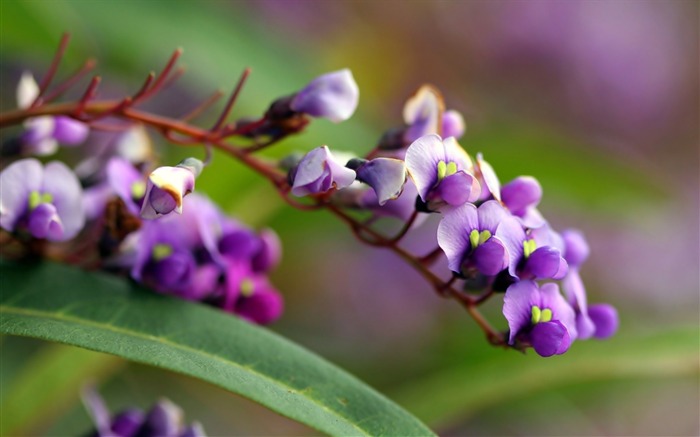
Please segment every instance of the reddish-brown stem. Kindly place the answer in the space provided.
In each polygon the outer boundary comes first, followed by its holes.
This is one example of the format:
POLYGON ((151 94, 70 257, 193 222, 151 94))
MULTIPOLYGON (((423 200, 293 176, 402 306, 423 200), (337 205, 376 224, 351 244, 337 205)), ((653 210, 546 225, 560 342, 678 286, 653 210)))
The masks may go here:
POLYGON ((42 100, 43 104, 53 101, 64 93, 73 86, 88 73, 94 69, 97 64, 96 59, 88 59, 82 67, 62 82, 58 84, 55 88, 45 94, 42 100))
POLYGON ((39 86, 39 93, 31 106, 32 107, 36 106, 40 102, 42 97, 50 85, 57 71, 61 61, 64 55, 70 39, 70 34, 64 33, 62 36, 55 54, 49 67, 39 86))
POLYGON ((137 101, 144 95, 147 93, 149 87, 155 78, 155 72, 150 72, 146 78, 143 84, 139 90, 132 96, 132 101, 136 102, 137 101))
POLYGON ((157 93, 164 84, 170 72, 179 58, 183 52, 181 48, 177 48, 174 52, 169 59, 166 65, 158 76, 151 88, 141 96, 141 100, 148 98, 157 93))
POLYGON ((212 105, 219 99, 223 96, 223 92, 217 91, 207 99, 194 108, 189 112, 181 117, 180 116, 180 120, 185 121, 189 121, 195 118, 212 105))
POLYGON ((442 249, 438 246, 430 252, 420 258, 420 263, 427 267, 431 265, 435 262, 436 262, 442 252, 442 249))
POLYGON ((217 132, 222 127, 226 120, 232 108, 235 103, 247 78, 250 74, 251 70, 250 68, 245 68, 240 77, 236 86, 232 92, 225 106, 215 124, 211 127, 210 132, 217 132))
POLYGON ((413 225, 419 213, 416 209, 413 212, 400 231, 390 240, 391 244, 396 244, 402 240, 413 225))
MULTIPOLYGON (((94 76, 78 103, 75 105, 75 109, 71 112, 77 116, 81 116, 85 111, 89 101, 95 96, 96 90, 101 80, 101 76, 94 76)), ((0 126, 3 126, 1 117, 0 119, 0 126)))

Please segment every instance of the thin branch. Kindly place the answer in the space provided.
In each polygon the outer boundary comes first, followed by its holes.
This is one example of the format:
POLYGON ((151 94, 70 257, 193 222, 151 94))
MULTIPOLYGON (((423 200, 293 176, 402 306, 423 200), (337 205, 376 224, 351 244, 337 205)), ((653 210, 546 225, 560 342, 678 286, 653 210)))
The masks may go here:
MULTIPOLYGON (((94 97, 98 86, 101 81, 101 76, 95 76, 93 78, 80 99, 72 112, 75 116, 80 116, 84 113, 89 101, 94 97)), ((42 108, 46 108, 46 106, 42 106, 42 108)), ((2 126, 1 122, 0 126, 2 126)))
POLYGON ((61 61, 63 58, 70 39, 70 33, 64 33, 61 38, 60 42, 53 59, 48 69, 39 86, 39 93, 30 107, 36 106, 40 102, 42 97, 50 85, 57 71, 61 61))
POLYGON ((246 68, 242 73, 236 86, 230 96, 224 108, 219 117, 215 123, 210 130, 212 132, 217 132, 222 127, 226 120, 247 78, 250 74, 251 70, 250 68, 246 68))
POLYGON ((87 60, 81 68, 71 75, 65 80, 57 85, 51 92, 48 92, 42 100, 43 104, 53 101, 64 93, 74 85, 88 73, 94 69, 97 64, 96 60, 91 58, 87 60))
POLYGON ((141 88, 132 96, 132 100, 135 102, 137 101, 145 95, 148 91, 148 89, 151 84, 155 78, 155 72, 151 71, 146 78, 141 88))

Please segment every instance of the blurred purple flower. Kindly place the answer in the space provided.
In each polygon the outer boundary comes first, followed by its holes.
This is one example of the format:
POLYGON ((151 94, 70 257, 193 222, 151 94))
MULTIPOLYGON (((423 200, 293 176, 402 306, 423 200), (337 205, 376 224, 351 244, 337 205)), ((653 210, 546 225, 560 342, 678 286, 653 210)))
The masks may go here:
POLYGON ((35 159, 23 159, 10 165, 0 173, 0 226, 7 231, 26 230, 35 238, 45 238, 51 241, 66 241, 77 235, 84 226, 85 218, 82 189, 76 176, 66 165, 58 161, 49 162, 45 167, 35 159))
POLYGON ((145 413, 140 409, 132 408, 127 409, 115 415, 110 414, 103 400, 96 391, 91 388, 86 388, 82 394, 83 402, 95 425, 95 429, 87 435, 94 437, 207 437, 200 423, 195 422, 188 426, 183 425, 183 412, 177 405, 164 398, 158 401, 150 410, 145 413))

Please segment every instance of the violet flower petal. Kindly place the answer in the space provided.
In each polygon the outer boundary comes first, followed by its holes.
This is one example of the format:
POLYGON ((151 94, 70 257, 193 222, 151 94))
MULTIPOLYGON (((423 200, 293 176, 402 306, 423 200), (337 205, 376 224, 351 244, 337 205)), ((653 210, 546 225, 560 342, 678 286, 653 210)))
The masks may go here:
POLYGON ((542 194, 542 187, 536 179, 530 176, 520 176, 502 187, 501 190, 501 199, 505 205, 514 215, 522 217, 528 208, 536 207, 540 201, 542 194))
POLYGON ((478 246, 473 253, 472 258, 475 263, 478 270, 485 275, 492 276, 497 274, 508 266, 509 256, 506 248, 503 242, 494 236, 478 246))
POLYGON ((435 186, 438 181, 438 163, 445 160, 445 152, 442 140, 438 135, 431 134, 422 137, 413 142, 407 149, 405 160, 409 173, 418 191, 419 195, 424 202, 428 200, 428 192, 435 186))
POLYGON ((251 266, 254 272, 267 272, 273 269, 278 265, 282 255, 282 247, 281 242, 277 233, 270 229, 263 229, 259 234, 261 245, 260 249, 257 254, 253 257, 251 266))
POLYGON ((139 214, 142 205, 141 202, 145 195, 146 182, 144 176, 136 169, 132 163, 125 159, 120 157, 113 157, 108 162, 106 166, 106 172, 107 180, 110 186, 114 191, 124 202, 131 213, 135 215, 139 214), (135 192, 134 187, 138 184, 143 184, 141 187, 144 193, 135 192))
POLYGON ((337 162, 327 146, 321 146, 312 150, 304 156, 292 173, 293 184, 292 185, 292 194, 299 197, 311 194, 315 194, 325 192, 334 187, 340 189, 350 186, 356 177, 356 172, 337 162))
POLYGON ((81 144, 85 141, 90 131, 90 129, 88 125, 72 118, 64 116, 56 116, 54 119, 54 129, 52 135, 53 138, 63 145, 69 146, 73 146, 81 144))
POLYGON ((199 422, 193 422, 190 426, 186 427, 180 435, 180 437, 206 437, 206 434, 202 426, 199 422))
POLYGON ((43 181, 40 190, 41 192, 50 194, 53 198, 51 203, 55 206, 63 227, 63 234, 61 238, 52 241, 66 241, 76 236, 83 229, 85 222, 85 213, 83 199, 83 191, 77 176, 63 163, 59 161, 54 161, 47 164, 44 169, 43 181))
POLYGON ((278 319, 281 315, 283 311, 284 303, 281 295, 275 289, 271 287, 265 282, 256 281, 254 293, 250 296, 240 298, 236 306, 235 312, 245 318, 258 324, 268 324, 278 319))
POLYGON ((517 335, 525 328, 531 324, 532 305, 539 305, 539 291, 534 281, 526 280, 511 284, 506 291, 504 298, 503 313, 508 323, 510 332, 509 335, 509 344, 513 345, 517 335))
POLYGON ((567 261, 572 267, 576 267, 582 265, 588 257, 590 252, 590 249, 582 232, 577 230, 569 229, 564 231, 563 231, 561 235, 564 240, 565 246, 564 256, 567 261))
POLYGON ((613 306, 606 304, 595 304, 588 307, 588 314, 595 326, 595 331, 594 336, 599 339, 606 339, 616 333, 619 325, 619 319, 617 310, 613 306))
POLYGON ((572 307, 560 293, 558 285, 554 283, 547 283, 540 286, 541 304, 541 308, 550 308, 553 314, 553 320, 557 320, 560 321, 569 333, 572 341, 577 338, 576 319, 575 313, 572 307))
POLYGON ((561 256, 560 252, 554 248, 546 246, 537 248, 529 257, 525 267, 525 271, 538 279, 561 279, 566 275, 567 269, 562 267, 562 262, 566 265, 561 256))
POLYGON ((495 199, 501 201, 501 193, 500 183, 496 174, 492 167, 488 162, 484 160, 481 154, 478 154, 476 159, 478 171, 481 176, 482 190, 481 199, 486 200, 491 196, 495 199))
POLYGON ((484 203, 478 207, 478 214, 479 230, 481 231, 488 230, 492 235, 496 234, 497 229, 500 223, 506 218, 510 216, 507 210, 497 201, 491 200, 484 203))
POLYGON ((473 202, 479 198, 481 190, 479 183, 473 176, 463 171, 458 172, 448 176, 443 179, 438 186, 436 191, 437 195, 451 206, 459 206, 467 202, 473 202))
POLYGON ((535 324, 529 335, 530 342, 537 353, 543 357, 549 357, 558 354, 564 353, 568 348, 571 343, 569 335, 566 328, 559 321, 553 320, 553 321, 535 324))
POLYGON ((466 130, 466 125, 462 114, 455 110, 448 110, 443 113, 442 126, 442 134, 445 138, 452 137, 459 138, 463 136, 466 130))
POLYGON ((155 404, 147 414, 144 423, 137 433, 135 437, 178 437, 179 430, 182 422, 183 412, 179 407, 167 399, 162 398, 156 405, 155 404))
POLYGON ((145 417, 144 413, 137 409, 131 408, 120 413, 115 416, 111 423, 111 431, 119 437, 133 437, 142 425, 144 421, 145 417))
POLYGON ((504 243, 507 250, 509 258, 509 274, 515 278, 519 278, 517 271, 518 266, 523 256, 523 244, 527 237, 523 228, 518 219, 512 216, 506 216, 500 223, 496 229, 495 235, 504 243))
POLYGON ((254 255, 260 251, 262 247, 262 243, 257 235, 252 231, 245 229, 240 229, 235 231, 224 234, 219 241, 218 247, 221 254, 233 260, 245 262, 251 260, 254 255))
POLYGON ((401 160, 390 158, 376 158, 364 164, 357 169, 357 178, 372 187, 377 195, 377 201, 380 206, 385 204, 388 200, 392 200, 398 198, 402 192, 407 179, 407 172, 405 162, 401 160))
POLYGON ((439 246, 447 256, 449 269, 454 272, 460 272, 462 262, 465 256, 471 248, 469 235, 472 230, 479 230, 479 223, 477 209, 473 204, 468 203, 445 212, 443 217, 438 226, 437 238, 439 246))
POLYGON ((408 143, 414 142, 421 137, 431 134, 438 134, 441 127, 440 122, 440 118, 441 114, 444 110, 444 105, 442 97, 439 92, 433 87, 428 85, 424 85, 412 96, 406 102, 403 109, 403 117, 406 124, 407 128, 404 134, 404 140, 408 143))
POLYGON ((28 228, 33 237, 43 239, 47 239, 51 241, 61 241, 64 234, 64 229, 62 223, 55 206, 49 203, 41 203, 29 213, 28 228))

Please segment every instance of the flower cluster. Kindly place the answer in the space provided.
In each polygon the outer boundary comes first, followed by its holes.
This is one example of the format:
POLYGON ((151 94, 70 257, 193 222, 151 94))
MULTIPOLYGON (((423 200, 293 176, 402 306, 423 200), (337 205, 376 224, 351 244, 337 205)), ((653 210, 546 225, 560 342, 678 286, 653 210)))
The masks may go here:
POLYGON ((177 50, 159 76, 149 75, 139 92, 120 101, 92 102, 99 79, 94 78, 78 103, 45 108, 49 102, 77 80, 74 76, 46 96, 45 92, 55 70, 50 70, 40 89, 28 74, 19 81, 18 104, 23 109, 0 121, 25 122, 25 131, 20 137, 21 147, 1 151, 16 158, 0 171, 0 226, 21 251, 44 254, 48 242, 63 242, 62 249, 51 248, 52 257, 120 272, 158 292, 213 305, 255 323, 268 324, 282 315, 283 299, 266 277, 280 260, 280 242, 272 230, 256 232, 228 217, 206 196, 194 192, 196 180, 212 157, 211 148, 222 150, 270 181, 288 204, 301 209, 325 208, 349 225, 356 237, 369 244, 390 249, 413 266, 441 297, 453 298, 464 305, 492 343, 521 349, 532 347, 541 357, 563 354, 576 339, 605 338, 615 333, 618 322, 616 310, 608 304, 589 305, 579 271, 590 251, 581 233, 571 229, 558 234, 537 208, 543 191, 536 178, 524 175, 502 185, 493 167, 480 154, 470 155, 458 142, 467 130, 461 113, 446 109, 441 93, 433 86, 423 85, 403 106, 403 125, 385 131, 375 148, 362 157, 335 151, 324 145, 274 163, 254 154, 303 129, 314 117, 339 122, 351 117, 358 105, 359 89, 348 69, 321 75, 296 92, 274 100, 260 118, 244 117, 227 124, 228 115, 250 70, 245 71, 214 125, 207 130, 188 123, 216 100, 217 94, 178 120, 129 109, 158 92, 179 75, 171 70, 180 54, 177 50), (157 166, 144 128, 151 127, 172 143, 202 146, 207 156, 203 161, 190 157, 173 166, 157 166), (440 218, 433 246, 420 255, 405 249, 401 239, 432 215, 440 218), (84 159, 72 167, 59 161, 43 163, 21 155, 46 155, 55 152, 58 144, 73 145, 87 140, 84 159), (475 307, 497 294, 503 293, 503 311, 509 330, 497 333, 475 307), (373 224, 383 218, 398 219, 402 227, 393 237, 373 224), (118 131, 99 148, 96 130, 112 119, 120 122, 107 130, 118 131), (443 280, 432 267, 441 257, 452 276, 443 280), (302 202, 292 196, 310 199, 302 202))
POLYGON ((507 344, 520 348, 530 346, 542 357, 565 353, 575 339, 604 338, 614 334, 617 324, 617 313, 610 305, 587 305, 585 292, 578 271, 589 250, 582 235, 575 230, 557 234, 537 209, 543 190, 535 178, 523 175, 502 186, 493 168, 480 154, 473 158, 458 143, 457 137, 465 133, 462 118, 456 111, 445 111, 441 96, 433 87, 423 86, 404 106, 405 126, 388 132, 375 150, 366 157, 341 161, 324 145, 306 154, 290 172, 293 194, 323 196, 338 205, 368 211, 375 216, 392 216, 414 225, 417 213, 437 213, 441 215, 436 239, 455 281, 462 280, 464 290, 485 289, 488 296, 494 292, 504 292, 503 313, 508 323, 507 344), (563 282, 564 297, 555 281, 563 282))
POLYGON ((114 415, 110 414, 104 402, 97 392, 91 389, 86 389, 83 394, 83 401, 93 421, 95 428, 87 435, 95 437, 207 437, 201 423, 194 422, 186 427, 183 423, 183 412, 179 407, 167 399, 161 399, 155 405, 145 412, 137 408, 128 408, 114 415))

